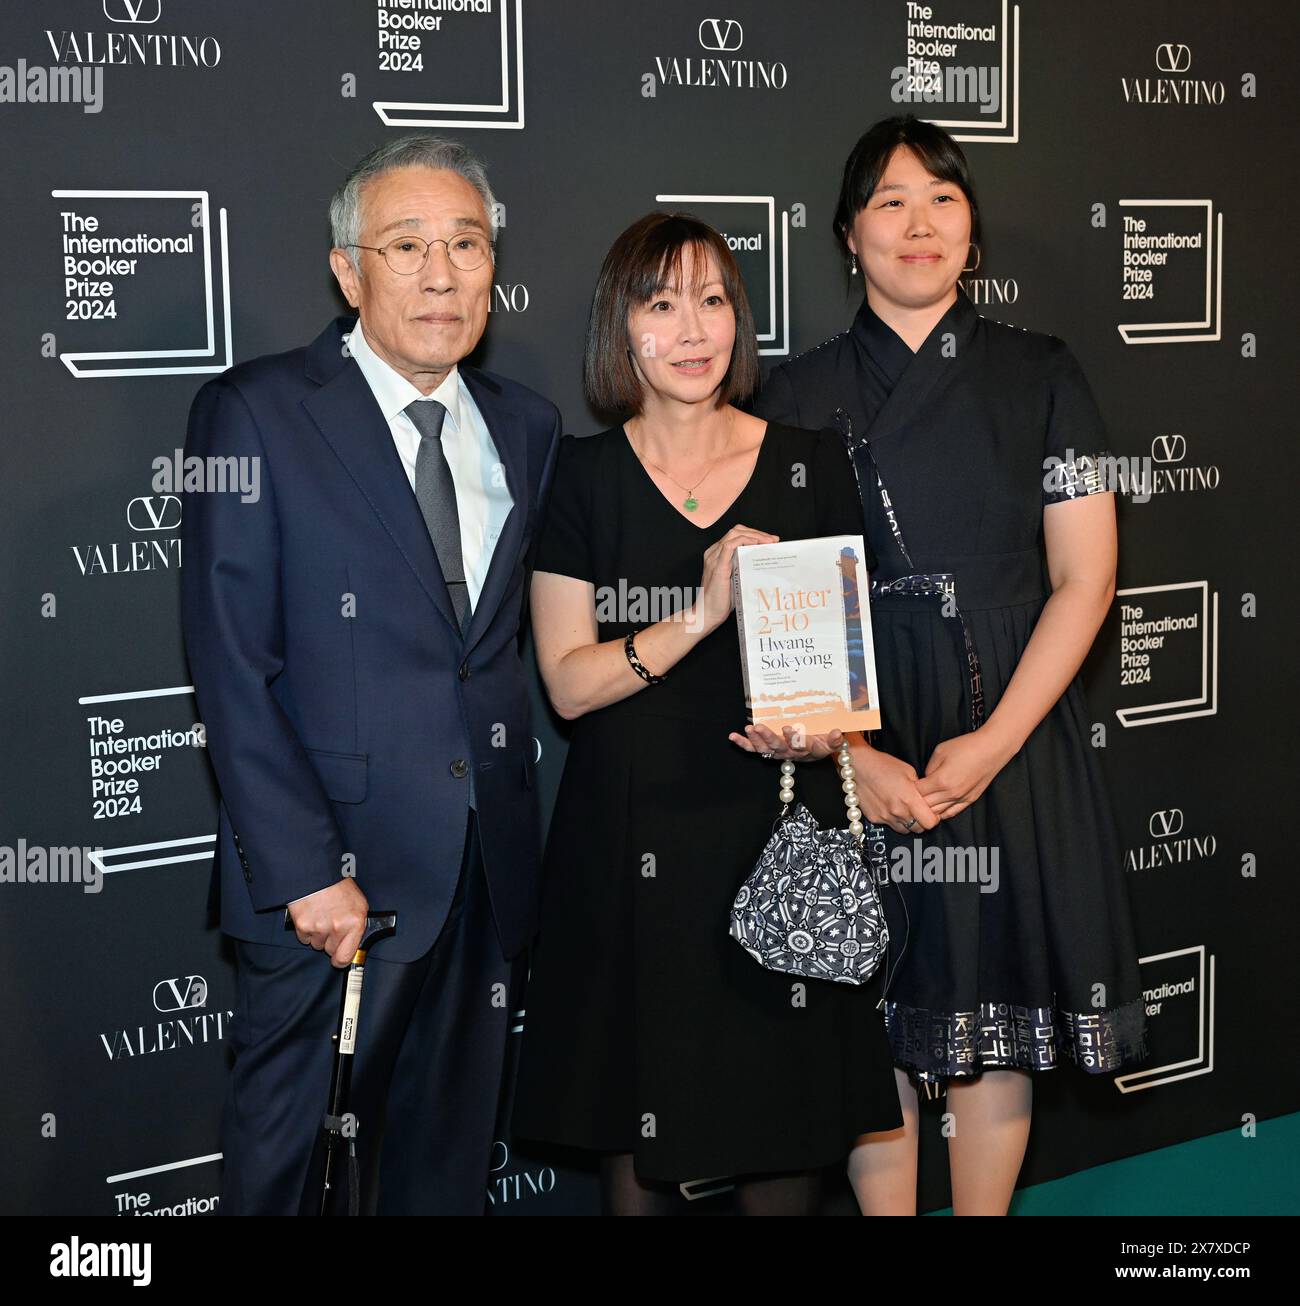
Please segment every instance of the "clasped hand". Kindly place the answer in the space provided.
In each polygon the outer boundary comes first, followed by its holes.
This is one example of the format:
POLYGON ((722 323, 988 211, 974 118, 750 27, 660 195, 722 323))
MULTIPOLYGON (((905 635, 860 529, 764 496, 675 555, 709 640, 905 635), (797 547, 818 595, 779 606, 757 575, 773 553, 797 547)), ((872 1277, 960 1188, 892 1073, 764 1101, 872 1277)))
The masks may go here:
POLYGON ((924 776, 917 781, 917 791, 938 818, 947 819, 968 807, 978 799, 1009 759, 999 747, 980 729, 942 741, 936 746, 927 763, 924 776))
MULTIPOLYGON (((940 742, 931 754, 922 777, 905 761, 878 750, 868 750, 866 768, 859 767, 857 776, 859 803, 867 820, 905 834, 931 828, 965 810, 980 797, 1010 757, 984 731, 974 731, 940 742)), ((844 740, 841 731, 799 738, 792 727, 784 727, 781 736, 765 725, 749 725, 743 734, 732 732, 728 739, 751 753, 768 753, 783 760, 808 761, 821 759, 837 751, 844 740)))

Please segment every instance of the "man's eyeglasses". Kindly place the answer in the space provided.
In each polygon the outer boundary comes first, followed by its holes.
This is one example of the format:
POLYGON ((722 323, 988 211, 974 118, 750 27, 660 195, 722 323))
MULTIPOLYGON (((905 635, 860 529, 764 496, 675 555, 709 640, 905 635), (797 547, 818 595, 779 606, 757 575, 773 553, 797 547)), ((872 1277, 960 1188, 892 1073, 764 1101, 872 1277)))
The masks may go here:
POLYGON ((380 253, 390 268, 399 275, 414 275, 424 267, 433 244, 444 243, 450 264, 460 270, 470 271, 481 267, 492 255, 492 244, 483 234, 473 231, 464 231, 447 240, 438 239, 431 242, 415 235, 404 235, 379 248, 355 244, 346 247, 365 249, 380 253))

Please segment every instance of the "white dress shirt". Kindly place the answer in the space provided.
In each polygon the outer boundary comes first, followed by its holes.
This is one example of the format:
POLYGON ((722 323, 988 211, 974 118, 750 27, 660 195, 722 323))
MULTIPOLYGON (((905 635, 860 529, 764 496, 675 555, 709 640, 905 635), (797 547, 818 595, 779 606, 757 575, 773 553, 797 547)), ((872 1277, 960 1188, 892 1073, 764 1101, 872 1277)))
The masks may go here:
POLYGON ((450 468, 455 489, 466 584, 471 607, 477 607, 494 549, 513 505, 498 452, 474 399, 454 366, 444 380, 428 397, 375 353, 367 341, 359 321, 347 339, 350 350, 383 413, 413 492, 421 434, 404 411, 410 402, 437 399, 448 410, 440 440, 450 468))

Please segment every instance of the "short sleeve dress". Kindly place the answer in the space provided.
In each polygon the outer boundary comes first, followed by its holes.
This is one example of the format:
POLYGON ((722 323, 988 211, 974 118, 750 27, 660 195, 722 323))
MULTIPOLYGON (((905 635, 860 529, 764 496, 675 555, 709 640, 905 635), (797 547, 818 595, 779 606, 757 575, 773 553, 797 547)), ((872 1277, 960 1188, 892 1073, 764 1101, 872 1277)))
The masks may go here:
MULTIPOLYGON (((728 936, 730 902, 757 859, 779 813, 779 764, 743 751, 726 737, 747 722, 737 629, 730 619, 704 639, 658 684, 576 720, 545 848, 541 926, 531 962, 512 1128, 518 1138, 632 1155, 642 1179, 673 1181, 811 1169, 840 1161, 860 1134, 902 1124, 880 1002, 880 973, 861 988, 816 979, 802 983, 765 969, 728 936)), ((690 604, 701 577, 703 551, 739 523, 792 539, 862 531, 848 455, 840 438, 770 423, 748 484, 716 523, 700 529, 669 503, 641 464, 621 427, 591 437, 563 439, 535 566, 592 583, 601 641, 616 640, 690 604)), ((798 764, 797 794, 824 825, 847 823, 833 760, 798 764)))
MULTIPOLYGON (((872 576, 871 605, 883 720, 874 744, 923 772, 936 744, 976 728, 993 711, 1013 674, 1051 591, 1043 543, 1043 511, 1073 512, 1068 502, 1101 490, 1096 471, 1107 436, 1083 371, 1062 340, 983 318, 961 291, 916 354, 864 301, 850 331, 773 370, 755 409, 768 419, 837 426, 852 446, 868 543, 880 561, 872 576)), ((1015 756, 972 806, 916 837, 886 831, 892 883, 882 896, 893 939, 908 939, 887 993, 886 1018, 896 1061, 935 1095, 947 1079, 993 1068, 1048 1069, 1066 1058, 1092 1073, 1110 1072, 1145 1055, 1145 1014, 1121 851, 1109 795, 1091 740, 1091 717, 1077 676, 1015 756)))

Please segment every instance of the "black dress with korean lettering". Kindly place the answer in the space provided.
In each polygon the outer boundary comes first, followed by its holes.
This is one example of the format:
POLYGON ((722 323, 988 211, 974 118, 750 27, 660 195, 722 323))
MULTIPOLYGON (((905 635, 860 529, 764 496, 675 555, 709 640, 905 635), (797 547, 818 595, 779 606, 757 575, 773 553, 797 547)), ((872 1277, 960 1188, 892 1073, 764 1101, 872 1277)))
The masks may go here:
MULTIPOLYGON (((923 773, 936 744, 975 728, 998 705, 1051 591, 1043 545, 1043 510, 1098 490, 1095 460, 1105 446, 1105 428, 1082 371, 1062 340, 983 318, 961 291, 916 353, 864 302, 850 330, 773 370, 756 407, 768 419, 838 427, 853 449, 867 539, 880 561, 870 587, 883 726, 873 742, 923 773)), ((885 831, 893 882, 882 895, 894 943, 908 939, 887 992, 886 1017, 895 1060, 934 1093, 945 1080, 994 1068, 1047 1069, 1064 1057, 1093 1073, 1112 1071, 1144 1054, 1145 1018, 1120 844, 1107 788, 1090 741, 1091 719, 1077 676, 1019 751, 973 805, 916 837, 885 831)))
MULTIPOLYGON (((779 810, 779 762, 748 753, 727 739, 747 721, 736 623, 729 618, 654 685, 576 720, 549 831, 545 858, 541 926, 532 958, 512 1127, 518 1138, 631 1154, 642 1179, 674 1181, 811 1169, 843 1160, 859 1134, 902 1124, 880 1001, 882 973, 861 988, 815 979, 801 983, 763 968, 729 936, 729 906, 770 835, 779 810)), ((749 483, 716 522, 702 529, 669 503, 639 461, 620 427, 589 438, 563 440, 535 567, 593 583, 600 641, 616 640, 690 603, 700 582, 704 551, 739 523, 791 539, 861 531, 860 509, 846 448, 835 434, 796 430, 772 422, 766 430, 749 483), (663 610, 639 612, 627 607, 640 596, 662 596, 663 610)), ((822 824, 844 826, 847 818, 833 760, 798 765, 797 794, 822 824)))

